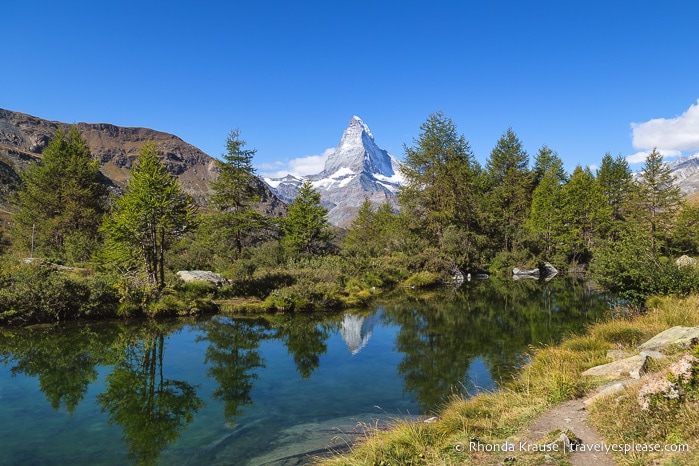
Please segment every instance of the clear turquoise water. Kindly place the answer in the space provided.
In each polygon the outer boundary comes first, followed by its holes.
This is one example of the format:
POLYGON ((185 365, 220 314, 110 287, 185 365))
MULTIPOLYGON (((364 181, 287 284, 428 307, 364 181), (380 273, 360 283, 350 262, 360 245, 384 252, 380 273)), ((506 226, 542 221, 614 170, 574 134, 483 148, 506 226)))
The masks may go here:
POLYGON ((430 414, 453 395, 466 395, 497 387, 498 381, 512 378, 530 344, 551 343, 601 317, 607 308, 607 301, 581 284, 557 278, 550 283, 499 281, 474 282, 458 290, 445 290, 419 295, 397 294, 367 310, 333 315, 277 316, 265 319, 215 317, 161 322, 93 323, 0 330, 0 464, 277 464, 304 464, 310 454, 323 454, 328 447, 340 450, 369 428, 399 417, 430 414))

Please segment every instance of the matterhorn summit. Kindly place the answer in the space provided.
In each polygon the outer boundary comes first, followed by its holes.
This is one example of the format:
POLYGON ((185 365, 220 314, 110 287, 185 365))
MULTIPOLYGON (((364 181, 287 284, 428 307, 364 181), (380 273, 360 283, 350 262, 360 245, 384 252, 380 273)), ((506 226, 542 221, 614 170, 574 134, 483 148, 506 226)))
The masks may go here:
MULTIPOLYGON (((354 116, 350 120, 336 148, 328 157, 322 172, 307 177, 312 183, 314 188, 321 194, 321 203, 329 210, 328 219, 331 224, 338 226, 348 226, 354 218, 365 198, 369 198, 374 204, 378 205, 388 200, 392 205, 396 203, 396 192, 403 180, 400 174, 400 161, 377 145, 369 128, 359 117, 354 116)), ((277 196, 286 201, 292 200, 304 179, 288 175, 284 178, 264 179, 277 196)))

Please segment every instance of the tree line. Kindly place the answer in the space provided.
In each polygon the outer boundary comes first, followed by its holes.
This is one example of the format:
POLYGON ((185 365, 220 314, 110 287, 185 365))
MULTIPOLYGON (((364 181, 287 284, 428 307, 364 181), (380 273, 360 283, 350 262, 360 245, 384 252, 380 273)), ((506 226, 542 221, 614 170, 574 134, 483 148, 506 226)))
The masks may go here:
POLYGON ((391 214, 389 206, 373 207, 367 202, 362 207, 344 243, 345 252, 356 257, 386 257, 401 252, 421 262, 418 268, 444 274, 456 269, 491 272, 511 270, 513 266, 536 267, 548 262, 563 270, 592 270, 600 283, 609 289, 636 300, 654 293, 689 292, 696 288, 694 268, 680 269, 673 260, 682 254, 695 255, 699 252, 699 239, 695 234, 699 219, 699 206, 686 202, 661 154, 655 149, 648 155, 640 173, 634 175, 624 157, 605 154, 598 169, 577 166, 571 174, 567 173, 558 154, 544 144, 531 160, 512 128, 506 130, 490 153, 484 166, 477 162, 468 142, 452 121, 441 113, 434 113, 421 126, 419 135, 411 145, 405 145, 404 183, 398 195, 401 213, 391 214))
MULTIPOLYGON (((694 291, 698 282, 692 268, 675 267, 674 257, 699 252, 696 230, 699 207, 684 200, 658 150, 651 151, 640 174, 634 177, 624 157, 605 154, 597 171, 579 165, 568 175, 558 154, 544 144, 531 160, 513 129, 505 130, 482 167, 453 121, 440 112, 429 115, 411 145, 404 145, 405 161, 402 170, 405 182, 398 192, 399 211, 388 203, 375 207, 367 198, 348 230, 331 229, 318 192, 306 181, 282 218, 267 217, 255 209, 263 194, 252 163, 256 150, 247 148, 239 130, 230 131, 206 207, 198 206, 165 169, 157 145, 147 141, 140 150, 129 180, 120 195, 110 194, 105 179, 76 127, 55 133, 39 162, 23 172, 9 243, 1 247, 15 254, 37 256, 50 263, 84 268, 93 281, 83 292, 97 308, 100 300, 117 301, 119 309, 139 309, 155 301, 162 309, 171 290, 178 287, 173 271, 184 269, 209 269, 225 274, 234 284, 216 295, 255 297, 264 301, 264 308, 295 309, 357 304, 366 300, 376 288, 403 282, 418 286, 443 282, 458 270, 495 273, 517 266, 536 267, 548 261, 560 269, 578 270, 590 268, 603 286, 637 300, 651 294, 694 291)), ((0 313, 22 315, 20 302, 40 299, 19 293, 22 272, 5 260, 0 268, 0 313)))

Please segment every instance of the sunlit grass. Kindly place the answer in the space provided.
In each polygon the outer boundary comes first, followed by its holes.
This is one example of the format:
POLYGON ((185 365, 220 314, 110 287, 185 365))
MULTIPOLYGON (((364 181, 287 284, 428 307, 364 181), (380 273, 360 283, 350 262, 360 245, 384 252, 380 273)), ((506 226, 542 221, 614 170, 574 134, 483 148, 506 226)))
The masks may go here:
MULTIPOLYGON (((683 299, 655 298, 647 303, 652 307, 647 313, 598 323, 590 327, 585 335, 569 337, 559 345, 532 349, 530 363, 521 370, 517 378, 493 393, 482 393, 470 398, 456 397, 441 409, 437 422, 431 423, 398 421, 387 431, 376 430, 351 448, 350 452, 319 460, 324 465, 371 465, 450 464, 479 465, 502 464, 507 455, 503 453, 470 452, 468 448, 469 442, 496 444, 520 439, 525 428, 540 414, 552 406, 563 401, 581 397, 605 381, 580 376, 582 372, 591 367, 609 362, 606 354, 609 349, 625 349, 632 353, 637 346, 661 331, 677 325, 699 326, 699 296, 693 296, 683 299)), ((690 445, 691 452, 655 454, 630 453, 616 459, 623 465, 648 465, 660 460, 669 465, 699 464, 699 405, 695 400, 684 404, 671 417, 671 422, 641 412, 637 400, 638 386, 629 386, 621 395, 606 398, 592 406, 591 416, 608 443, 684 442, 690 445)), ((542 464, 544 455, 515 454, 515 464, 542 464)), ((680 358, 678 354, 651 366, 652 370, 665 371, 671 361, 680 358)), ((557 457, 558 464, 565 464, 567 458, 557 457)))

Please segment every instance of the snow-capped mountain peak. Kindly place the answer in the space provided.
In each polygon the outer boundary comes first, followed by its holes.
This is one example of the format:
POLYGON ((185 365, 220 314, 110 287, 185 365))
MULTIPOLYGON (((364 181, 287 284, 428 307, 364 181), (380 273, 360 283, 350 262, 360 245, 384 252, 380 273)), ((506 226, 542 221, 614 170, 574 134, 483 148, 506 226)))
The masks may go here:
POLYGON ((324 170, 317 176, 328 177, 345 167, 356 173, 364 172, 389 177, 393 177, 398 171, 399 162, 386 151, 378 147, 368 126, 358 116, 353 116, 350 120, 335 151, 327 159, 324 170))
MULTIPOLYGON (((335 225, 347 225, 353 218, 365 198, 372 200, 377 205, 387 200, 395 205, 396 201, 395 194, 403 179, 400 173, 400 161, 377 145, 369 128, 358 116, 353 116, 343 134, 337 147, 327 158, 323 171, 307 177, 320 193, 322 202, 329 211, 328 220, 335 225)), ((266 179, 265 182, 275 191, 284 191, 280 197, 286 200, 293 200, 293 187, 301 182, 298 178, 266 179)))

